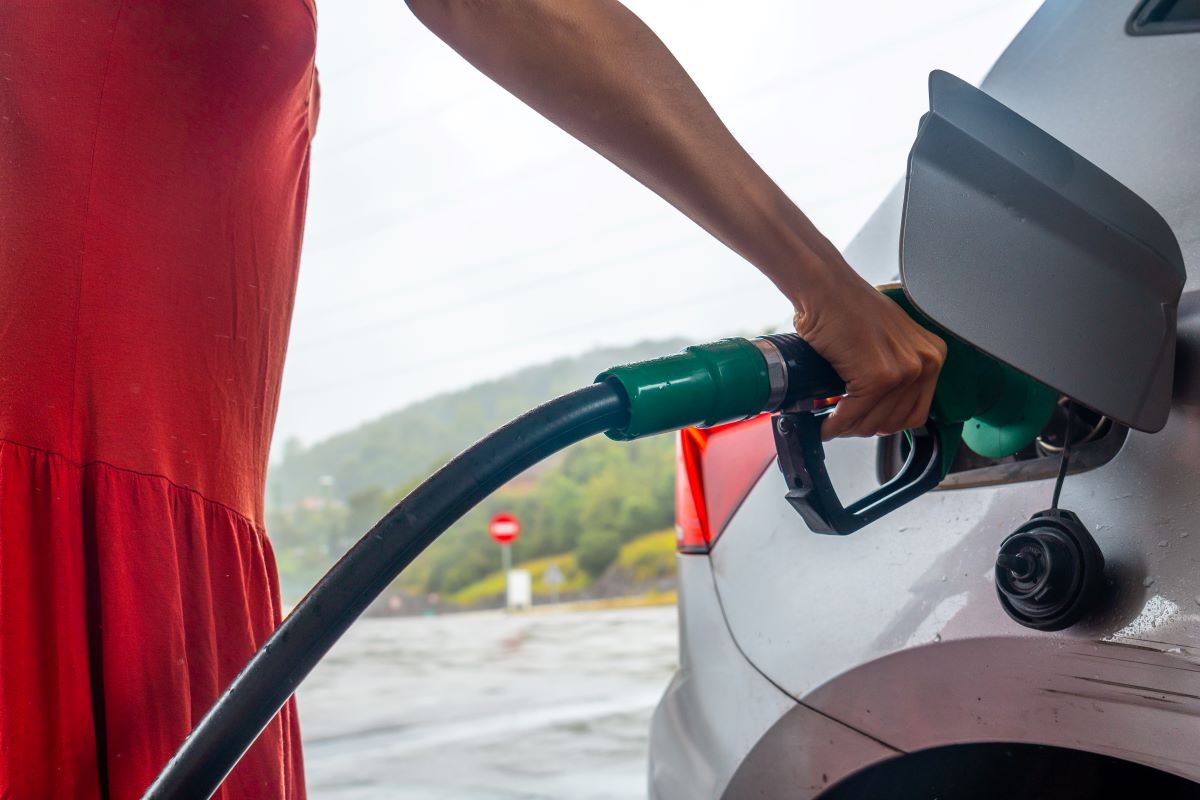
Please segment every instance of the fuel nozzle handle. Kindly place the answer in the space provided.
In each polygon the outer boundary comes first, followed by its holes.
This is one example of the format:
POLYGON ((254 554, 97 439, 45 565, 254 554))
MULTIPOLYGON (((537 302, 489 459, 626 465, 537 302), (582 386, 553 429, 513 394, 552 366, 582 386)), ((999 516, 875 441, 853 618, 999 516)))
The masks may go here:
POLYGON ((825 467, 825 455, 819 427, 829 405, 823 401, 844 395, 844 383, 830 364, 797 334, 776 334, 752 339, 729 339, 688 348, 674 356, 611 368, 596 379, 617 385, 626 399, 629 412, 627 425, 606 432, 613 439, 626 440, 691 426, 712 426, 769 412, 780 412, 773 422, 779 465, 788 486, 787 498, 814 532, 840 534, 852 532, 936 486, 943 476, 942 439, 934 423, 928 423, 922 430, 909 433, 911 452, 899 475, 869 495, 845 506, 837 496, 825 467))
POLYGON ((764 411, 812 411, 815 403, 843 396, 846 385, 831 365, 796 333, 766 335, 751 341, 762 352, 771 380, 772 394, 764 411))
MULTIPOLYGON (((788 487, 787 498, 813 532, 839 534, 853 532, 935 487, 945 475, 960 438, 962 414, 979 405, 978 357, 957 352, 962 346, 954 343, 955 357, 944 371, 935 396, 933 416, 921 429, 905 432, 909 442, 908 457, 897 475, 877 490, 852 503, 842 504, 826 471, 821 425, 831 399, 845 394, 844 383, 833 367, 796 333, 763 336, 752 340, 736 338, 690 347, 674 356, 610 368, 596 380, 617 385, 626 399, 629 412, 627 425, 606 432, 611 439, 626 440, 692 426, 708 427, 777 411, 773 426, 779 465, 788 487)), ((887 293, 917 320, 925 324, 897 290, 887 293)))
POLYGON ((689 347, 677 355, 609 368, 595 380, 617 384, 629 402, 629 424, 606 435, 618 440, 627 440, 692 426, 708 427, 793 407, 811 410, 814 402, 844 394, 844 384, 831 365, 796 334, 777 334, 754 339, 734 338, 689 347))

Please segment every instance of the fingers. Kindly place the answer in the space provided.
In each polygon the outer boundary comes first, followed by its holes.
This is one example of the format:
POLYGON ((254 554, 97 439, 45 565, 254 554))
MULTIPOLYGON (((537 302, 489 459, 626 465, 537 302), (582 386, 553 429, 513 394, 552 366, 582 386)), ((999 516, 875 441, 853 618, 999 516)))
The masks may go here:
POLYGON ((845 383, 846 395, 822 425, 822 438, 884 435, 924 425, 934 396, 937 377, 946 356, 946 343, 938 336, 917 324, 900 306, 859 279, 845 284, 833 284, 829 294, 797 311, 794 322, 797 332, 834 367, 845 383))
POLYGON ((889 397, 886 408, 879 414, 874 417, 865 418, 861 427, 861 436, 885 436, 907 428, 906 423, 912 413, 917 393, 911 386, 905 388, 904 392, 898 392, 889 397))
POLYGON ((936 336, 929 335, 930 349, 922 361, 922 373, 912 390, 913 402, 906 415, 902 415, 895 427, 885 431, 885 435, 902 430, 919 428, 925 424, 929 417, 932 402, 937 386, 937 381, 946 357, 947 351, 945 342, 936 336))
POLYGON ((916 385, 907 393, 906 400, 907 408, 890 421, 886 428, 881 428, 877 435, 889 435, 900 431, 922 427, 927 419, 927 415, 918 411, 923 391, 922 387, 916 385))
POLYGON ((940 369, 940 361, 930 369, 924 377, 920 389, 916 394, 914 404, 908 415, 902 423, 899 429, 913 429, 923 426, 929 418, 931 405, 937 383, 937 379, 940 369))
POLYGON ((840 401, 836 409, 822 425, 822 437, 827 440, 839 436, 874 436, 880 431, 904 420, 911 413, 913 402, 911 387, 920 378, 922 371, 920 364, 915 362, 903 365, 893 364, 875 372, 873 385, 865 390, 852 389, 848 395, 840 401))
POLYGON ((847 397, 840 402, 834 412, 822 425, 822 438, 827 440, 841 436, 868 437, 892 432, 904 428, 900 421, 908 418, 914 401, 911 394, 905 390, 909 387, 903 387, 882 397, 847 397))
MULTIPOLYGON (((929 417, 931 403, 936 389, 940 363, 931 361, 925 364, 919 379, 905 389, 903 399, 894 406, 895 413, 886 417, 884 421, 878 424, 874 433, 866 435, 886 436, 905 430, 916 429, 925 425, 929 417)), ((870 427, 864 423, 864 428, 870 427)))
POLYGON ((827 440, 840 436, 858 436, 865 437, 890 434, 923 426, 927 420, 941 362, 940 358, 911 361, 901 370, 883 372, 878 385, 872 391, 859 393, 853 392, 843 399, 822 426, 822 439, 827 440))

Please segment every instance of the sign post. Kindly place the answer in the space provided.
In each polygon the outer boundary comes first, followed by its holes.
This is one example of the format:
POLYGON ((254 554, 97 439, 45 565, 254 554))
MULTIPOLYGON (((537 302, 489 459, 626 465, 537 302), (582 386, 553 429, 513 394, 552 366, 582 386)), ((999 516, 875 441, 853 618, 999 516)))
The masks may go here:
POLYGON ((542 580, 545 585, 551 588, 553 604, 559 604, 559 588, 565 581, 565 577, 556 563, 551 563, 543 573, 542 580))
POLYGON ((512 568, 511 559, 511 545, 518 538, 521 529, 519 520, 511 514, 502 513, 494 516, 489 523, 488 530, 489 536, 500 545, 502 554, 502 562, 505 579, 505 585, 506 605, 512 607, 510 584, 512 568))

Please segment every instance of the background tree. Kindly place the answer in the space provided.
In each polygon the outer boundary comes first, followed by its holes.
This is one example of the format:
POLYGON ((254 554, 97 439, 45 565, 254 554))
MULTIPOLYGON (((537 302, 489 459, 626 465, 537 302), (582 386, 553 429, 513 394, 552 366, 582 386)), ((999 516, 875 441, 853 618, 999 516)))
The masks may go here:
POLYGON ((616 532, 605 530, 590 530, 581 537, 576 552, 577 564, 590 576, 595 579, 601 576, 615 561, 619 554, 621 546, 621 538, 616 532))

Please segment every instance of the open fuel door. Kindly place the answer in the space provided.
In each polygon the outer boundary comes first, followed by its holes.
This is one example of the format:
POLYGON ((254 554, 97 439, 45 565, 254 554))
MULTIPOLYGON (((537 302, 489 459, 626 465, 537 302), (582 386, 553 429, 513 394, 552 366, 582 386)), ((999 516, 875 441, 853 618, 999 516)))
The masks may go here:
POLYGON ((1167 222, 1139 196, 1074 151, 991 97, 946 72, 936 71, 930 75, 930 112, 922 119, 909 161, 900 241, 900 269, 905 291, 916 307, 955 336, 1097 412, 1135 429, 1155 432, 1164 426, 1170 406, 1175 344, 1176 309, 1186 276, 1180 248, 1167 222))

